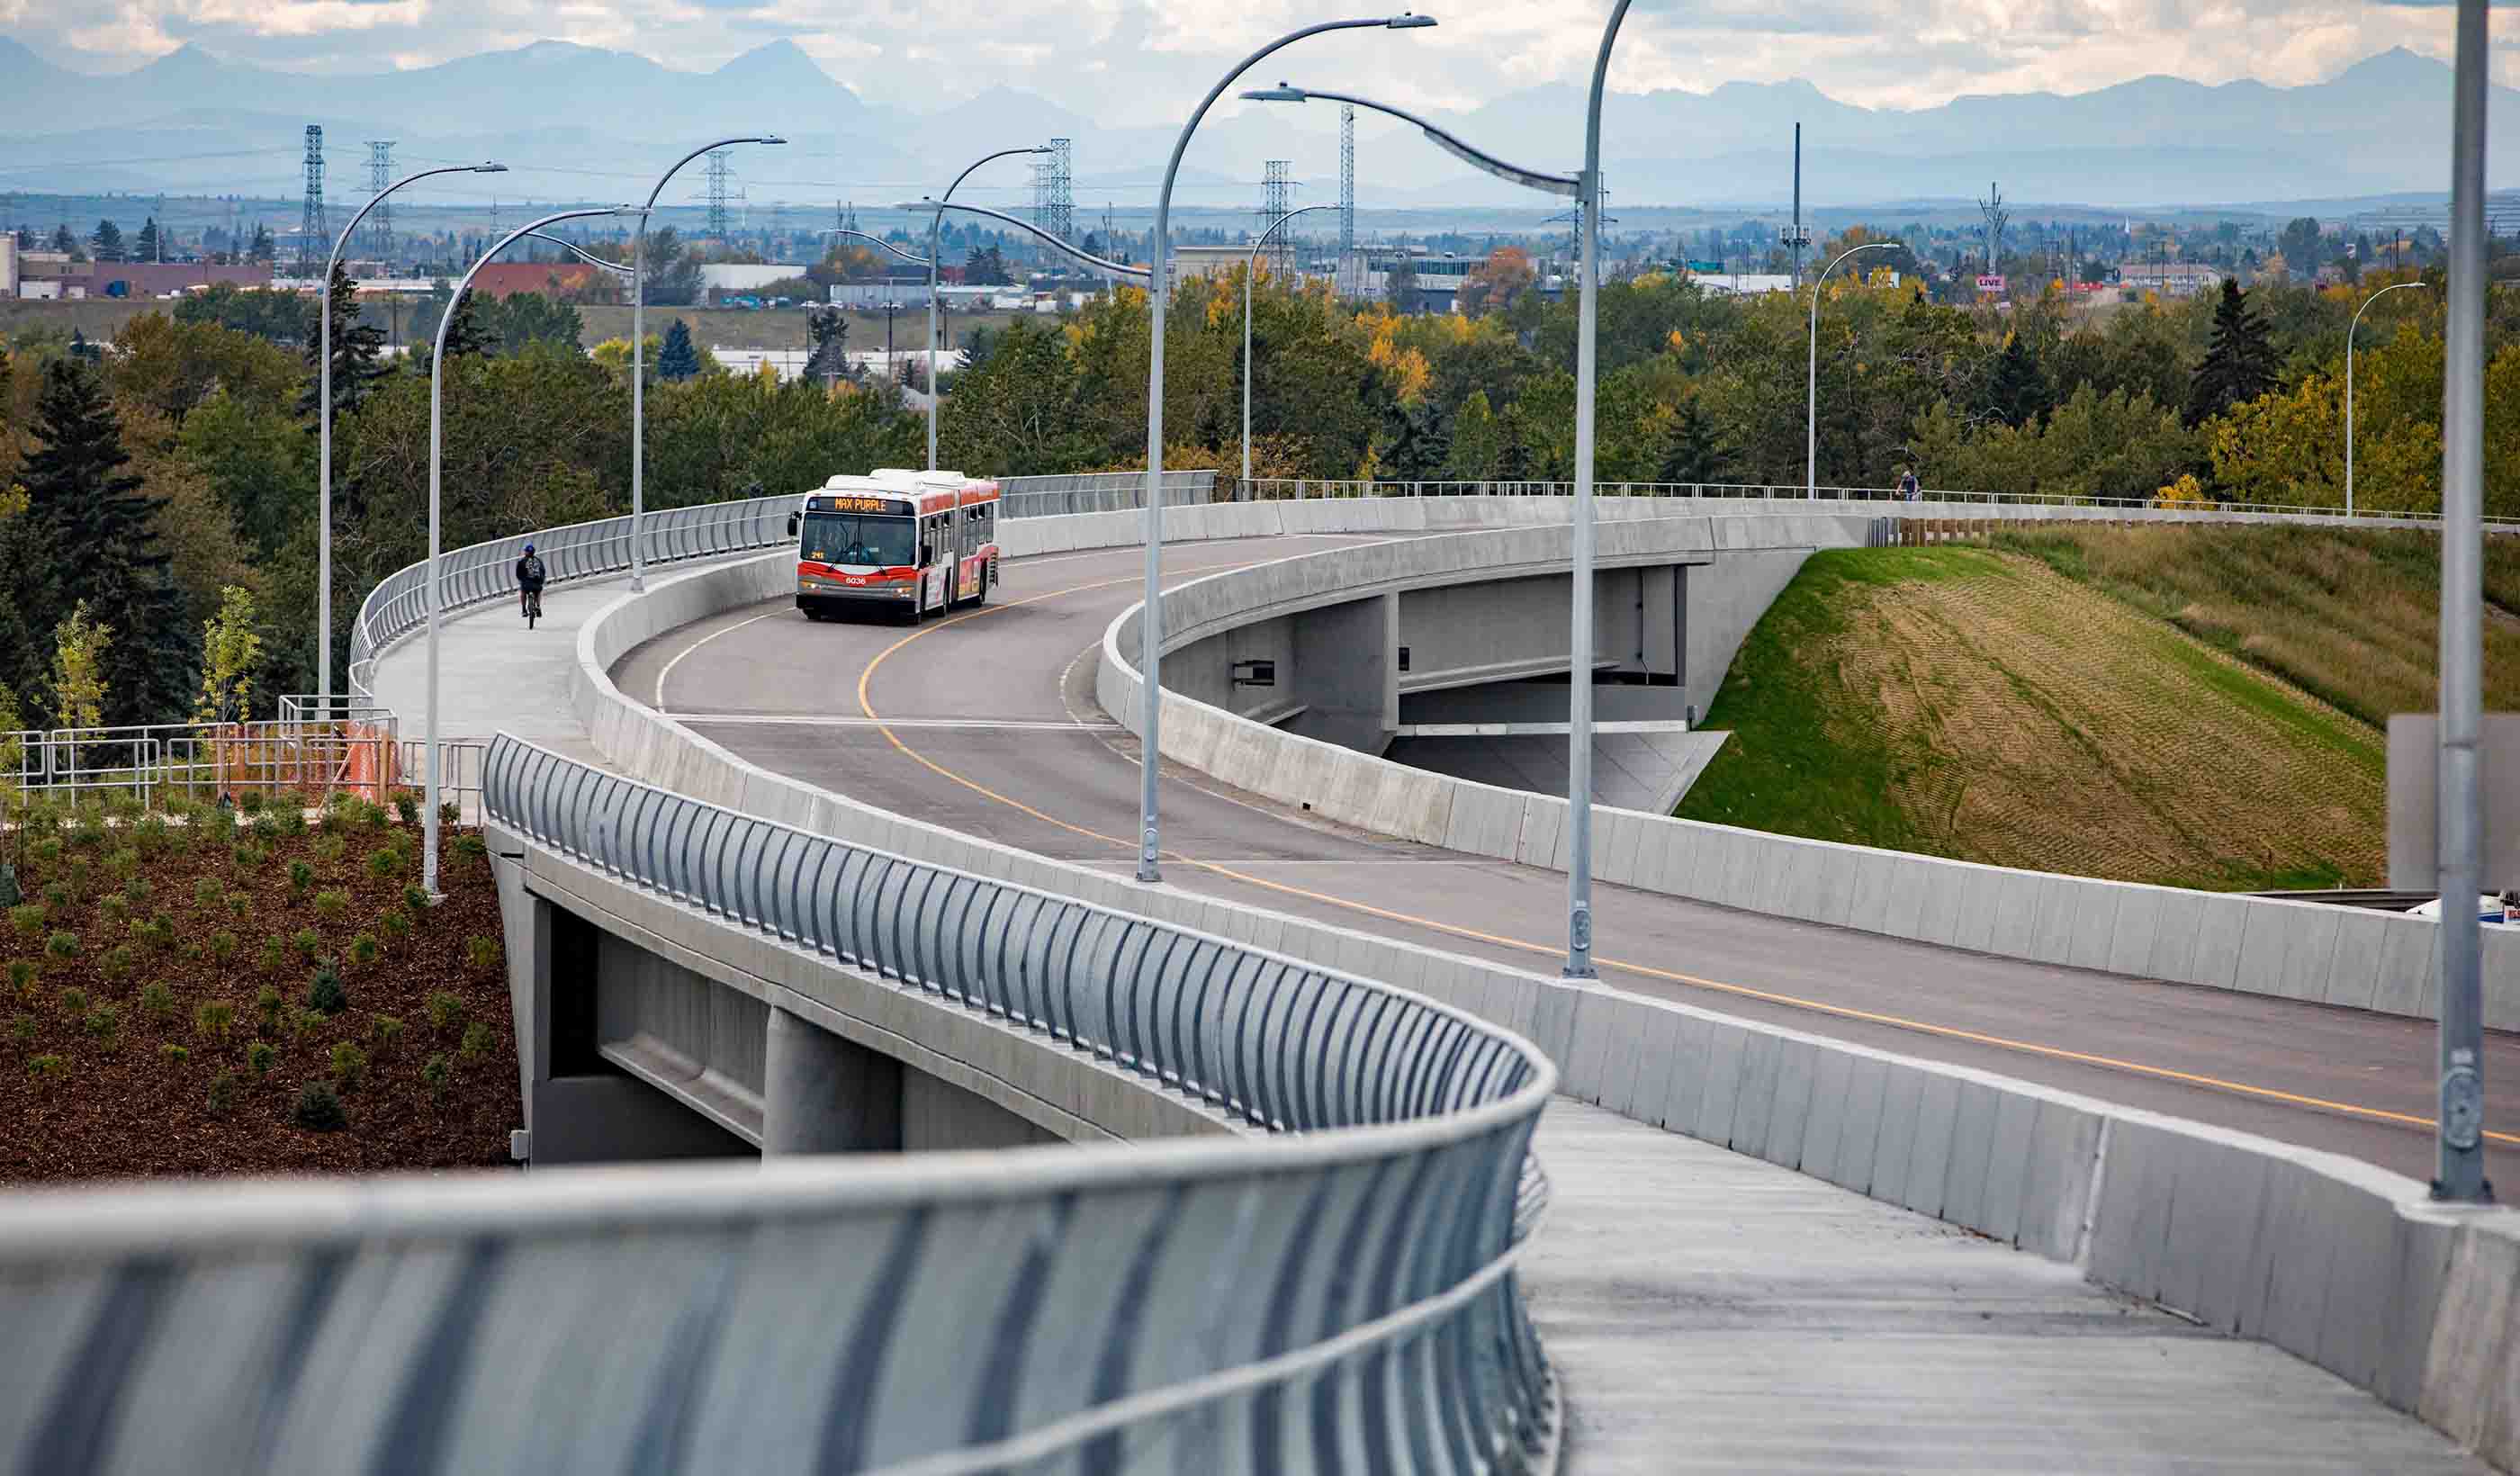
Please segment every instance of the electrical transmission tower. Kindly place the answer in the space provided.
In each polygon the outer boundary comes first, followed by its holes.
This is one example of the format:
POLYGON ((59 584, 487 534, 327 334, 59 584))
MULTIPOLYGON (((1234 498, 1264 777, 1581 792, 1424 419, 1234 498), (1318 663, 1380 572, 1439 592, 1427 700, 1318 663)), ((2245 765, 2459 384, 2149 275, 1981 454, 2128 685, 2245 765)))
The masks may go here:
POLYGON ((1355 111, 1353 105, 1342 105, 1340 125, 1339 187, 1340 254, 1337 275, 1338 289, 1342 296, 1360 295, 1361 274, 1356 262, 1355 218, 1355 111))
POLYGON ((1037 157, 1034 162, 1034 225, 1062 241, 1072 241, 1074 236, 1071 141, 1065 137, 1049 140, 1049 153, 1037 157))
POLYGON ((331 238, 324 197, 324 146, 322 125, 310 124, 305 127, 304 185, 300 232, 299 276, 306 277, 319 272, 330 246, 331 238))
POLYGON ((1986 244, 1986 275, 1996 275, 2002 237, 2009 219, 2009 212, 2004 209, 2000 188, 1991 182, 1989 199, 1978 201, 1985 222, 1983 230, 1986 244))
MULTIPOLYGON (((1260 223, 1255 234, 1264 233, 1291 210, 1289 170, 1291 161, 1279 159, 1265 161, 1264 200, 1260 214, 1260 223)), ((1291 272, 1292 248, 1284 231, 1280 231, 1266 253, 1270 271, 1283 282, 1291 272)))
POLYGON ((728 204, 730 198, 731 165, 729 161, 731 149, 716 149, 708 152, 706 176, 707 227, 710 236, 722 245, 726 242, 729 227, 728 204))
MULTIPOLYGON (((379 262, 389 262, 394 248, 390 200, 383 200, 371 211, 362 249, 379 262)), ((368 140, 367 145, 370 152, 369 165, 372 195, 382 197, 393 181, 391 154, 396 141, 368 140)))

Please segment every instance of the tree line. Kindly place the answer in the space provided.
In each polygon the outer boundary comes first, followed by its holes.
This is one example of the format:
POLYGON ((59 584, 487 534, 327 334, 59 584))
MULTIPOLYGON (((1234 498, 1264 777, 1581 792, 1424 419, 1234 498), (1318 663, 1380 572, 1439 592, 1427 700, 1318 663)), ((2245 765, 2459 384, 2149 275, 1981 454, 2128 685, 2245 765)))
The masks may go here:
MULTIPOLYGON (((198 705, 206 626, 245 594, 260 643, 250 679, 257 699, 315 689, 316 470, 313 298, 224 288, 133 319, 104 353, 24 332, 0 351, 0 565, 11 569, 11 600, 0 607, 0 678, 27 723, 58 720, 61 628, 75 612, 112 635, 97 657, 103 722, 183 721, 198 705)), ((2348 319, 2384 276, 2346 289, 2273 287, 2080 312, 2053 295, 1996 310, 1936 304, 1886 273, 1827 286, 1820 300, 1819 479, 1884 487, 1911 468, 1928 487, 2079 496, 2342 503, 2342 343, 2348 319)), ((1540 292, 1526 262, 1505 258, 1478 274, 1477 314, 1406 315, 1261 274, 1254 299, 1253 469, 1260 477, 1567 480, 1573 472, 1575 305, 1540 292)), ((1679 275, 1650 273, 1601 289, 1598 465, 1604 482, 1800 484, 1809 296, 1727 297, 1679 275)), ((627 343, 581 351, 574 308, 531 294, 449 304, 443 527, 447 547, 627 511, 627 343)), ((648 493, 657 509, 813 486, 834 471, 918 464, 921 417, 893 388, 847 379, 836 322, 810 325, 819 369, 801 381, 726 375, 670 320, 648 355, 648 493)), ((967 335, 969 364, 947 381, 939 444, 946 465, 996 476, 1142 467, 1149 312, 1144 291, 1121 287, 1069 313, 967 335)), ((335 688, 341 688, 357 602, 383 576, 426 553, 428 394, 427 349, 391 361, 342 280, 335 296, 335 688)), ((2438 293, 2408 291, 2371 307, 2357 342, 2358 505, 2374 511, 2438 507, 2443 319, 2438 293)), ((1238 467, 1241 282, 1239 275, 1182 283, 1167 322, 1168 465, 1238 467)), ((2520 418, 2489 411, 2488 512, 2520 516, 2520 418)), ((2489 333, 2488 407, 2520 403, 2520 308, 2495 299, 2489 333)))

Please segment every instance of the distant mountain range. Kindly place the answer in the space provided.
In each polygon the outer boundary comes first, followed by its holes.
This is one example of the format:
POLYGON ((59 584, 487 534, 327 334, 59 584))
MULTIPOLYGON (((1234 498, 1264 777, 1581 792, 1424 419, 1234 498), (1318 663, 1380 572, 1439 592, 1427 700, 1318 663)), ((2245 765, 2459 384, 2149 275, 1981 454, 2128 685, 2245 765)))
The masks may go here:
MULTIPOLYGON (((335 198, 365 198, 365 139, 394 139, 400 165, 498 157, 518 169, 496 183, 502 198, 606 200, 636 196, 683 149, 722 134, 777 130, 791 137, 788 150, 740 152, 736 170, 752 201, 889 203, 930 193, 980 153, 1058 135, 1072 139, 1079 214, 1107 198, 1142 209, 1171 139, 1168 128, 1109 129, 1037 95, 1002 88, 922 116, 870 104, 788 41, 772 42, 708 72, 678 71, 632 54, 548 41, 416 69, 355 75, 291 73, 231 62, 190 46, 128 72, 101 77, 69 71, 0 36, 0 189, 295 195, 303 125, 324 124, 335 198)), ((2442 191, 2447 182, 2451 67, 2400 48, 2373 57, 2323 82, 2289 88, 2147 77, 2081 94, 1973 96, 1912 112, 1836 101, 1803 81, 1614 95, 1606 112, 1604 176, 1613 204, 1775 207, 1789 195, 1793 124, 1804 125, 1804 200, 1817 206, 1972 196, 1996 180, 2015 202, 2128 208, 2442 191)), ((1243 109, 1203 126, 1183 179, 1185 203, 1242 206, 1269 157, 1292 158, 1308 201, 1334 199, 1335 109, 1320 106, 1243 109)), ((1429 149, 1413 130, 1360 119, 1360 200, 1396 205, 1540 203, 1429 149)), ((1552 83, 1434 120, 1482 145, 1542 167, 1571 168, 1580 143, 1581 90, 1552 83)), ((2520 112, 2508 88, 2493 98, 2493 178, 2520 183, 2520 112)), ((1029 189, 1021 161, 1005 161, 965 188, 968 199, 1004 204, 1029 189)), ((665 199, 688 204, 701 188, 696 165, 665 199)))

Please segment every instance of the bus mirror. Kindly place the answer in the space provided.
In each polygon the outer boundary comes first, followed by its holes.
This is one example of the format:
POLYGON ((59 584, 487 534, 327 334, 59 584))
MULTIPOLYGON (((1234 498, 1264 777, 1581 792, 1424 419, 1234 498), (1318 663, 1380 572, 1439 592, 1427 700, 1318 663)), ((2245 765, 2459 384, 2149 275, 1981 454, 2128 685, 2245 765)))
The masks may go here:
POLYGON ((787 532, 788 537, 794 537, 799 534, 801 518, 799 514, 791 512, 788 519, 787 532))

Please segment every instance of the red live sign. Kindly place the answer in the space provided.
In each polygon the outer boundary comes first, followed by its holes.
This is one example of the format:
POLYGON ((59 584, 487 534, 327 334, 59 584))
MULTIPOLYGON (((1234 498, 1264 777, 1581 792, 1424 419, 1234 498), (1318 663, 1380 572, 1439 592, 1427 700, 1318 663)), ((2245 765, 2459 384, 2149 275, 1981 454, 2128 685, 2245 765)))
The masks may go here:
POLYGON ((1982 275, 1975 279, 1976 287, 1981 291, 2003 291, 2006 285, 2006 279, 1999 275, 1982 275))

